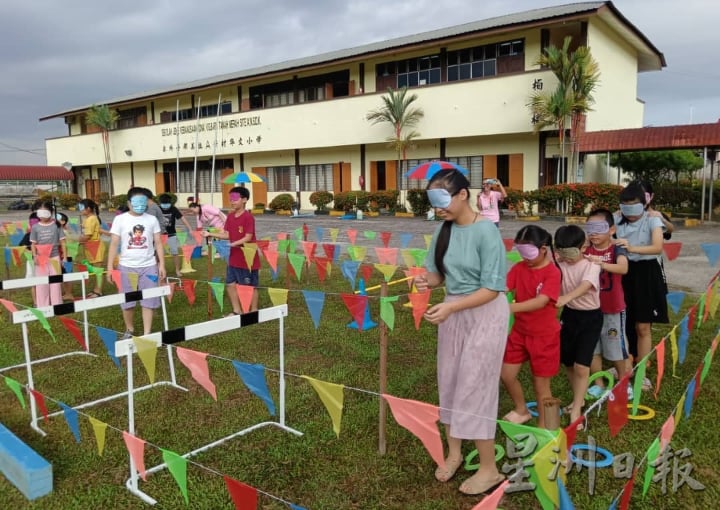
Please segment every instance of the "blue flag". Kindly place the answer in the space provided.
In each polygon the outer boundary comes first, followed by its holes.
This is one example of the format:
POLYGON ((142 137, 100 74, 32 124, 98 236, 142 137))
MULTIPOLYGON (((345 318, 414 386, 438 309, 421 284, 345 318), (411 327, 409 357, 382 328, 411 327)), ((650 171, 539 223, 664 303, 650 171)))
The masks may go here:
POLYGON ((263 365, 257 364, 249 364, 240 362, 233 360, 232 363, 236 371, 248 389, 265 403, 271 415, 275 416, 275 406, 267 386, 265 378, 265 369, 263 365))
POLYGON ((104 344, 106 348, 109 355, 119 370, 121 368, 120 361, 115 355, 115 343, 117 339, 117 333, 115 331, 97 326, 95 326, 96 330, 104 344))
POLYGON ((720 243, 702 243, 701 247, 709 261, 711 267, 715 267, 720 256, 720 243))
POLYGON ((696 380, 693 376, 693 378, 689 384, 686 391, 686 395, 684 405, 684 409, 685 419, 689 418, 692 408, 696 384, 696 380))
POLYGON ((342 274, 349 282, 354 291, 355 287, 357 273, 360 265, 360 261, 351 261, 347 260, 342 262, 341 269, 342 274))
POLYGON ((305 301, 314 323, 315 329, 319 328, 320 319, 324 305, 325 297, 325 293, 321 291, 316 291, 302 290, 305 301))
POLYGON ((406 248, 408 247, 411 240, 412 240, 413 234, 411 233, 405 232, 400 233, 401 248, 406 248))
POLYGON ((689 319, 687 315, 681 320, 680 326, 680 334, 678 340, 678 357, 680 364, 684 363, 687 351, 688 342, 689 336, 688 323, 689 319))
POLYGON ((64 415, 66 421, 77 442, 81 442, 80 432, 78 418, 78 412, 74 409, 61 402, 58 402, 63 411, 64 415))
POLYGON ((685 297, 685 293, 681 291, 675 291, 669 292, 666 296, 666 300, 671 307, 674 313, 677 315, 683 302, 685 297))

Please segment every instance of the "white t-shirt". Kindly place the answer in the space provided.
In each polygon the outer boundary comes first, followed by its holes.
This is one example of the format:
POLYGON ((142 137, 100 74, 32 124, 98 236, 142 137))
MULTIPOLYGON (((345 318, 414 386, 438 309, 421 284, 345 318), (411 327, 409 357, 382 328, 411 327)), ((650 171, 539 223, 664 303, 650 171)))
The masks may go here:
POLYGON ((116 217, 112 223, 111 234, 119 236, 119 264, 128 267, 150 267, 156 264, 154 240, 154 234, 161 232, 160 225, 155 217, 145 213, 139 216, 135 216, 127 212, 116 217))

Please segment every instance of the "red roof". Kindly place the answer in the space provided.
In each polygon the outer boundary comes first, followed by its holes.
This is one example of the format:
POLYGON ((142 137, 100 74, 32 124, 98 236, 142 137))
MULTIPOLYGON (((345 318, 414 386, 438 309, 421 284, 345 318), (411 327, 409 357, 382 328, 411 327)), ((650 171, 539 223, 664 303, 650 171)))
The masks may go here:
POLYGON ((583 133, 579 138, 579 151, 585 153, 617 152, 628 151, 657 150, 716 148, 720 148, 720 122, 716 123, 680 125, 590 132, 583 133))
POLYGON ((15 165, 0 165, 0 181, 15 181, 19 180, 30 181, 48 181, 73 180, 74 176, 72 172, 67 170, 61 166, 37 166, 15 165))

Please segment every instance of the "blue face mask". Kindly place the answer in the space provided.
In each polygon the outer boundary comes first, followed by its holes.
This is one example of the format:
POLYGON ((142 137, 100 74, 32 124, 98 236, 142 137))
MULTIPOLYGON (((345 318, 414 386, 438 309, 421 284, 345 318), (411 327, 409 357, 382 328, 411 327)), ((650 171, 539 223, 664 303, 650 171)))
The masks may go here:
POLYGON ((644 211, 644 204, 640 203, 633 204, 620 204, 620 209, 623 216, 628 217, 634 217, 641 216, 644 211))
POLYGON ((160 205, 161 209, 166 210, 170 208, 171 206, 171 204, 169 203, 161 203, 160 205))
POLYGON ((146 211, 147 207, 148 201, 147 197, 141 195, 139 196, 135 196, 130 199, 131 208, 134 213, 138 214, 142 214, 146 211))
POLYGON ((431 188, 426 191, 429 201, 432 207, 437 208, 446 209, 450 204, 452 199, 452 195, 446 190, 441 188, 431 188))
POLYGON ((85 208, 85 205, 81 203, 80 202, 77 206, 78 211, 82 212, 85 208))

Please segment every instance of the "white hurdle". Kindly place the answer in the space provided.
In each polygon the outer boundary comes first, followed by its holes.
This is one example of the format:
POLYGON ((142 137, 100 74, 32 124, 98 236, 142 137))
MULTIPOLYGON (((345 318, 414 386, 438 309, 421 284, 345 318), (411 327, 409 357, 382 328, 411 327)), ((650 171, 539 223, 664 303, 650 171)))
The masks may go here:
MULTIPOLYGON (((189 325, 184 327, 143 336, 143 338, 154 341, 158 347, 186 341, 214 335, 259 323, 274 320, 279 320, 279 421, 265 421, 233 433, 182 455, 183 458, 188 458, 257 429, 267 426, 274 426, 299 436, 303 433, 285 424, 285 382, 284 359, 284 319, 288 313, 288 305, 279 305, 257 311, 189 325)), ((137 352, 133 340, 123 340, 116 343, 115 353, 117 357, 125 356, 127 360, 128 404, 128 433, 135 435, 135 422, 133 394, 135 390, 133 386, 133 354, 137 352)), ((132 457, 130 455, 130 476, 126 482, 126 489, 147 503, 153 505, 157 503, 155 499, 139 489, 138 473, 132 457)), ((164 469, 168 466, 163 463, 145 470, 147 475, 164 469)))
MULTIPOLYGON (((0 281, 0 290, 12 290, 28 288, 54 283, 73 282, 80 281, 81 285, 82 299, 85 299, 86 292, 85 281, 88 277, 90 273, 84 272, 68 273, 57 275, 40 276, 0 281)), ((37 364, 74 355, 93 355, 90 351, 87 316, 85 312, 83 315, 84 323, 84 332, 85 350, 75 351, 39 359, 28 361, 32 364, 37 364)), ((0 373, 11 370, 21 368, 27 366, 29 353, 26 350, 26 358, 25 363, 4 367, 0 367, 0 373)), ((68 304, 56 305, 58 307, 71 307, 73 303, 66 303, 68 304)))
MULTIPOLYGON (((86 299, 64 304, 38 308, 44 317, 48 318, 71 313, 83 312, 87 323, 87 311, 155 297, 161 297, 163 321, 164 327, 167 331, 168 325, 166 306, 163 297, 171 294, 169 285, 147 289, 103 296, 90 299, 86 299)), ((25 309, 12 313, 13 324, 22 324, 23 339, 26 361, 25 365, 27 373, 29 391, 34 389, 34 385, 30 355, 27 323, 36 321, 37 317, 29 310, 25 309)), ((176 384, 176 379, 173 360, 170 346, 168 346, 168 359, 171 381, 159 381, 135 390, 139 391, 161 385, 169 385, 185 391, 186 389, 176 384)), ((39 418, 34 398, 29 394, 31 413, 31 427, 43 436, 47 434, 38 425, 39 418)), ((80 409, 125 396, 126 391, 89 402, 73 406, 74 409, 80 409)), ((48 414, 48 418, 63 413, 63 410, 48 414)))

